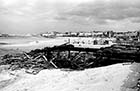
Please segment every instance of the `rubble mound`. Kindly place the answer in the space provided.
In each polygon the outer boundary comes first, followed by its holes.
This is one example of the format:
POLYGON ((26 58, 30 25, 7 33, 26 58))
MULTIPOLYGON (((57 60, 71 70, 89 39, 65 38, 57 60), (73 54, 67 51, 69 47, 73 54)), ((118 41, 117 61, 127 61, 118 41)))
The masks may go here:
POLYGON ((89 68, 104 66, 113 64, 117 63, 128 62, 139 62, 140 54, 140 48, 139 46, 125 45, 114 45, 110 47, 102 48, 98 49, 90 48, 81 48, 75 47, 72 45, 60 45, 62 46, 47 47, 40 49, 33 50, 27 53, 26 52, 15 54, 7 54, 1 57, 1 60, 0 65, 10 65, 9 69, 14 70, 23 68, 28 69, 33 69, 38 70, 34 73, 38 72, 43 69, 51 69, 53 68, 58 69, 65 68, 63 69, 79 70, 83 70, 89 68))

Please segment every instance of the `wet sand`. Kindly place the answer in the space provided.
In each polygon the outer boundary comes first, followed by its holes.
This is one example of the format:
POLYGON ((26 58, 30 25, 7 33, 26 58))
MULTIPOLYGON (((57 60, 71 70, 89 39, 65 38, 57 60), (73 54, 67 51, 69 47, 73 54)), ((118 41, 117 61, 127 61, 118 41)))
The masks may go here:
POLYGON ((140 91, 140 90, 137 86, 138 84, 138 80, 140 80, 140 63, 133 63, 131 67, 130 65, 130 69, 131 71, 128 76, 126 80, 125 80, 123 85, 122 86, 122 91, 140 91))

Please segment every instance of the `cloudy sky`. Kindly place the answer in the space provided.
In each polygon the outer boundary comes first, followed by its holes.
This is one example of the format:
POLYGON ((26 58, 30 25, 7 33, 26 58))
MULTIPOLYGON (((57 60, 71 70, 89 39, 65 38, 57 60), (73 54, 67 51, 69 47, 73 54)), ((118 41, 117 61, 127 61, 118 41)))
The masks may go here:
POLYGON ((51 31, 83 31, 100 30, 104 31, 105 30, 126 31, 131 30, 140 30, 140 0, 0 0, 0 33, 21 33, 19 34, 26 33, 37 33, 51 31))

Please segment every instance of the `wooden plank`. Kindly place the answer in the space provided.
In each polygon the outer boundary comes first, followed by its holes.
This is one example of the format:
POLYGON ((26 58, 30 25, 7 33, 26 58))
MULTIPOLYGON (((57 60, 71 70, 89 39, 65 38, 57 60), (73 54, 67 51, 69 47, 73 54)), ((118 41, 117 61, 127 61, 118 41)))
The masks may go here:
POLYGON ((46 61, 50 63, 56 68, 59 68, 51 61, 53 60, 49 61, 47 60, 46 56, 43 55, 43 57, 45 60, 46 61))
POLYGON ((25 51, 24 54, 28 59, 32 59, 25 51))

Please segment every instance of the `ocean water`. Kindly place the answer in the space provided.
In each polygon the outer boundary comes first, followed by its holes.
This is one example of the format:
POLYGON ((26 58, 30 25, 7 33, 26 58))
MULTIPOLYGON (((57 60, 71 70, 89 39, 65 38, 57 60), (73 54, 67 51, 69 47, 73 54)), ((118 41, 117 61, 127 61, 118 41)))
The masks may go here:
POLYGON ((14 49, 27 51, 27 50, 29 51, 35 49, 40 49, 45 47, 59 45, 65 43, 64 39, 65 40, 66 39, 60 38, 51 38, 37 37, 12 37, 10 38, 0 38, 0 48, 10 49, 14 49))
POLYGON ((37 37, 7 37, 3 38, 5 37, 0 37, 0 44, 14 44, 27 43, 35 41, 45 40, 49 40, 49 38, 37 37))

